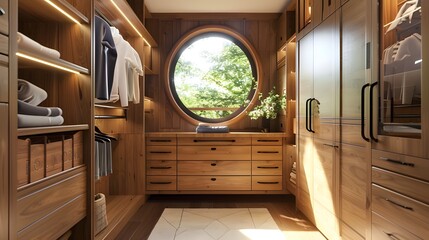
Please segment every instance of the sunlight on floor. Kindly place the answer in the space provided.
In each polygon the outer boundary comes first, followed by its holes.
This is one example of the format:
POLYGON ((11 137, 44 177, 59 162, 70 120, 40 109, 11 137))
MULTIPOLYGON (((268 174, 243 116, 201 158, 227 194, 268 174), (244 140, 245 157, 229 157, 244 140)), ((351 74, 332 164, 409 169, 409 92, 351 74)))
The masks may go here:
POLYGON ((239 231, 243 234, 250 240, 264 240, 268 239, 273 240, 281 240, 285 239, 283 235, 280 230, 274 229, 240 229, 239 231))

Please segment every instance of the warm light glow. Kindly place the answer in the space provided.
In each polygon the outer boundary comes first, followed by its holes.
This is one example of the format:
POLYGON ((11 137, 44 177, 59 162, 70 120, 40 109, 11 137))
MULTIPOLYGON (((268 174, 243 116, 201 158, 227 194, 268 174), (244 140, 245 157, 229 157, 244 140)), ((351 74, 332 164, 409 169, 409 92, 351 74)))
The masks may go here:
POLYGON ((143 40, 150 48, 151 46, 142 35, 138 30, 127 17, 124 13, 114 1, 115 0, 111 0, 112 3, 115 7, 121 14, 125 19, 131 26, 136 32, 143 40))
POLYGON ((415 61, 415 64, 418 64, 422 62, 422 59, 415 61))
POLYGON ((240 233, 247 237, 247 239, 252 240, 264 240, 268 239, 273 240, 283 240, 285 239, 284 236, 280 230, 276 229, 239 229, 240 233))
POLYGON ((25 54, 17 52, 16 55, 20 57, 28 59, 39 63, 43 64, 60 69, 66 71, 77 74, 79 74, 79 72, 62 66, 39 59, 25 54))
POLYGON ((74 22, 78 24, 80 24, 80 22, 78 21, 62 9, 49 0, 45 0, 45 2, 46 2, 50 5, 56 9, 64 15, 74 22))

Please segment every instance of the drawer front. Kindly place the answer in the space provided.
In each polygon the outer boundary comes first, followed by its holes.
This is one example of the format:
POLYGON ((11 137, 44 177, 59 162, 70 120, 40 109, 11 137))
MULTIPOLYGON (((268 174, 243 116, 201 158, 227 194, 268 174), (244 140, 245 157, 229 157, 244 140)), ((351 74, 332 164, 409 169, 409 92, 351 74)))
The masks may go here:
POLYGON ((251 175, 251 161, 178 161, 178 175, 251 175))
POLYGON ((282 175, 282 161, 252 161, 252 175, 282 175))
POLYGON ((421 238, 419 238, 411 233, 400 227, 390 222, 381 216, 376 213, 372 212, 372 229, 371 233, 372 235, 372 239, 377 240, 390 240, 394 239, 407 240, 421 240, 421 238))
POLYGON ((146 159, 149 160, 176 160, 176 146, 147 146, 146 149, 146 159))
POLYGON ((146 145, 150 146, 155 145, 174 145, 174 147, 177 143, 177 142, 175 137, 146 137, 146 145))
MULTIPOLYGON (((0 53, 5 55, 9 55, 8 49, 9 49, 8 41, 9 41, 8 37, 4 35, 0 34, 0 53)), ((3 16, 0 16, 0 18, 1 20, 3 16)))
POLYGON ((208 146, 214 145, 218 146, 239 145, 250 145, 251 141, 250 137, 241 137, 243 138, 237 137, 179 137, 178 140, 178 145, 184 145, 199 146, 197 145, 208 146))
POLYGON ((147 175, 176 175, 176 170, 177 170, 176 166, 177 162, 175 161, 167 161, 161 160, 163 161, 147 161, 146 169, 147 175))
POLYGON ((8 67, 4 61, 8 61, 8 57, 4 56, 0 56, 0 102, 8 102, 9 100, 8 90, 9 82, 9 71, 8 67))
POLYGON ((250 160, 251 156, 251 146, 180 146, 178 150, 178 160, 250 160))
POLYGON ((33 223, 49 215, 55 215, 55 212, 70 201, 81 195, 85 194, 86 190, 86 177, 85 171, 65 179, 60 180, 39 190, 31 192, 28 194, 19 194, 17 206, 18 212, 17 216, 18 230, 21 230, 27 227, 33 223))
POLYGON ((282 190, 282 176, 252 176, 252 190, 282 190))
POLYGON ((427 182, 412 178, 399 174, 386 170, 374 167, 372 169, 372 181, 377 184, 382 186, 393 190, 402 194, 423 202, 429 204, 429 183, 427 182))
POLYGON ((0 8, 2 8, 4 10, 5 14, 0 16, 0 33, 6 34, 7 35, 9 34, 8 25, 9 12, 8 5, 8 0, 0 0, 0 8))
POLYGON ((176 176, 147 176, 146 189, 150 191, 151 190, 176 190, 176 176))
POLYGON ((251 176, 178 176, 178 190, 251 190, 251 176))
POLYGON ((282 160, 282 146, 252 146, 252 160, 282 160))
POLYGON ((373 165, 381 168, 386 169, 406 175, 418 178, 424 180, 429 181, 429 174, 427 174, 429 171, 429 160, 427 159, 412 157, 404 155, 375 150, 372 150, 372 163, 373 165))
POLYGON ((428 226, 429 218, 429 205, 428 205, 405 196, 373 184, 372 187, 372 210, 376 213, 381 215, 395 224, 401 226, 418 236, 424 239, 425 237, 429 236, 429 230, 428 226))
POLYGON ((282 144, 282 138, 280 137, 252 137, 252 145, 277 145, 281 146, 282 144))

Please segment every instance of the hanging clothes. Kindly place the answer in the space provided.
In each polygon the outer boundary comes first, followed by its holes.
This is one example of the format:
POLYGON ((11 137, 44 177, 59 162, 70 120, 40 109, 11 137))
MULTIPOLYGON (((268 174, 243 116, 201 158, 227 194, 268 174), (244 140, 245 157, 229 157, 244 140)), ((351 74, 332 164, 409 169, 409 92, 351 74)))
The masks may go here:
POLYGON ((95 98, 102 100, 109 100, 111 94, 113 83, 113 77, 114 75, 117 57, 117 53, 114 41, 110 30, 110 26, 102 18, 95 16, 94 26, 95 32, 94 36, 95 52, 95 98))
MULTIPOLYGON (((398 12, 394 20, 390 25, 386 32, 386 33, 396 28, 403 23, 407 22, 408 20, 408 23, 411 23, 418 7, 420 7, 420 0, 408 0, 408 1, 404 3, 398 12)), ((420 11, 417 16, 421 15, 420 11)))
POLYGON ((95 179, 98 179, 103 176, 106 176, 113 173, 113 166, 112 161, 113 157, 112 152, 112 142, 118 140, 113 137, 103 133, 95 126, 95 170, 94 175, 95 173, 95 179))

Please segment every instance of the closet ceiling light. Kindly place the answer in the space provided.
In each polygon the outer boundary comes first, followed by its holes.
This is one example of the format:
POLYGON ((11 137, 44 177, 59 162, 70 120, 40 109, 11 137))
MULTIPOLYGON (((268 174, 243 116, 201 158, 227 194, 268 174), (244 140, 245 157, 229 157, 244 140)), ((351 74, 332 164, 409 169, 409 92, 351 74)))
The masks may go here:
POLYGON ((46 2, 60 12, 68 18, 74 22, 78 24, 80 24, 80 22, 78 21, 62 9, 58 6, 54 4, 54 3, 49 0, 45 0, 45 2, 46 2))
POLYGON ((81 74, 79 72, 62 66, 60 66, 56 64, 45 61, 44 60, 33 57, 19 52, 17 52, 16 55, 20 57, 25 58, 29 60, 33 61, 46 65, 59 69, 73 73, 77 74, 81 74))
POLYGON ((151 46, 142 35, 138 30, 127 17, 124 13, 114 1, 115 0, 111 0, 112 3, 118 11, 131 26, 135 31, 143 40, 150 48, 151 46))

